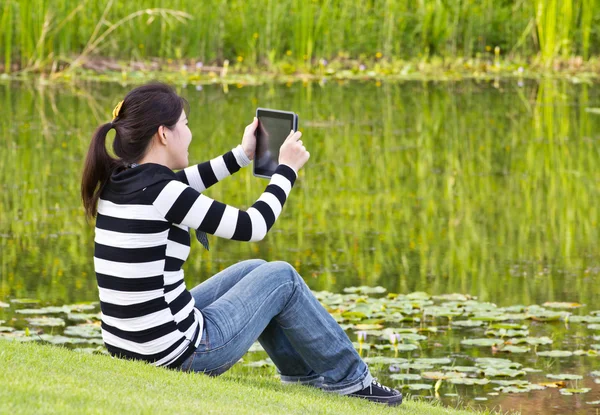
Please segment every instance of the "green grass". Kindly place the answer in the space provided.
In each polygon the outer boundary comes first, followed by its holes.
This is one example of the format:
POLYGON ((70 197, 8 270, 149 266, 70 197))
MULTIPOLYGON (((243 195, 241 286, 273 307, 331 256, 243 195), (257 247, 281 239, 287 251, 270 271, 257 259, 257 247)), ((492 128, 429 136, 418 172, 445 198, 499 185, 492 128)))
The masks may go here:
POLYGON ((600 35, 595 28, 600 20, 599 0, 472 0, 463 2, 436 0, 375 0, 364 2, 349 0, 283 0, 279 1, 209 0, 199 2, 191 0, 132 0, 125 2, 110 0, 4 0, 0 5, 0 25, 9 29, 0 31, 0 58, 7 73, 13 64, 22 69, 47 70, 55 65, 69 65, 81 54, 138 60, 154 57, 177 60, 184 58, 205 63, 240 62, 250 67, 286 67, 302 70, 309 66, 318 66, 320 59, 351 58, 363 61, 376 57, 426 60, 432 57, 475 57, 492 58, 495 46, 512 57, 539 58, 546 63, 558 57, 598 56, 600 35))
POLYGON ((209 413, 226 414, 230 413, 291 414, 382 414, 392 413, 437 415, 442 414, 476 414, 470 411, 461 411, 407 399, 400 408, 391 408, 354 399, 330 394, 303 386, 284 386, 274 379, 248 374, 236 374, 213 378, 204 375, 176 372, 142 363, 115 359, 102 355, 90 355, 74 352, 58 347, 0 341, 0 408, 0 412, 13 414, 40 413, 50 414, 121 413, 135 414, 142 413, 162 414, 189 413, 209 413))

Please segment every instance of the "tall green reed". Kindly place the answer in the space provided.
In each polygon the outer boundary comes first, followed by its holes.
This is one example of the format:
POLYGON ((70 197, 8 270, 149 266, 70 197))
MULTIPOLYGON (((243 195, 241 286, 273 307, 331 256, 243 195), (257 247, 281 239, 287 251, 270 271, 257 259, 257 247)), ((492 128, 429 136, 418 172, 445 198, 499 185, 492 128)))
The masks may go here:
POLYGON ((13 62, 23 68, 36 62, 46 68, 57 62, 69 63, 94 42, 94 30, 99 27, 102 33, 118 22, 122 22, 89 53, 121 59, 145 59, 155 57, 166 59, 186 59, 202 63, 240 60, 249 66, 274 67, 285 62, 297 67, 315 66, 322 59, 330 60, 339 56, 364 60, 376 57, 411 59, 426 55, 449 57, 467 57, 490 54, 494 47, 525 57, 538 56, 548 62, 560 56, 582 55, 586 58, 598 53, 599 34, 591 29, 600 16, 596 0, 519 0, 500 2, 489 0, 473 0, 466 2, 450 2, 438 0, 377 0, 362 2, 346 0, 277 1, 209 0, 199 2, 188 0, 136 0, 114 3, 106 15, 104 13, 111 0, 77 2, 73 0, 6 0, 0 4, 0 46, 6 72, 13 62), (149 9, 171 10, 171 15, 156 13, 143 13, 149 9), (174 18, 175 11, 191 16, 191 20, 174 18))

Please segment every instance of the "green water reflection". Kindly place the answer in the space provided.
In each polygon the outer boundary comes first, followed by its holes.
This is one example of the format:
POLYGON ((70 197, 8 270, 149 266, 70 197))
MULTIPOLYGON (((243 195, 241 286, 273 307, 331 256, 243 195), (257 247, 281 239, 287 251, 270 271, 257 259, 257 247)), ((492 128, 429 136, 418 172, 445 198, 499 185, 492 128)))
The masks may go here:
MULTIPOLYGON (((189 288, 235 262, 252 257, 289 261, 299 270, 313 290, 338 292, 350 285, 382 285, 391 292, 466 293, 502 306, 541 304, 547 301, 571 301, 586 304, 585 313, 600 308, 600 255, 597 248, 600 117, 588 108, 600 107, 600 96, 593 85, 548 81, 519 84, 515 82, 485 83, 341 83, 274 85, 224 89, 219 86, 181 88, 179 92, 191 102, 190 126, 194 135, 189 158, 195 162, 207 160, 237 145, 257 106, 296 110, 311 158, 273 230, 262 243, 247 244, 211 237, 211 252, 194 247, 185 269, 189 288)), ((98 299, 93 269, 93 227, 85 221, 79 197, 80 172, 91 134, 97 125, 110 120, 112 109, 128 90, 117 85, 39 87, 26 84, 0 85, 0 102, 4 116, 0 118, 0 301, 30 296, 55 305, 98 299)), ((577 404, 600 398, 596 385, 584 383, 595 389, 588 396, 573 398, 539 392, 491 397, 488 406, 546 408, 544 413, 558 413, 577 404)), ((268 182, 252 176, 250 167, 206 192, 209 196, 239 207, 249 207, 268 182)), ((447 336, 442 340, 433 336, 420 355, 434 358, 460 352, 460 335, 447 336)), ((556 323, 536 334, 553 337, 556 347, 577 348, 581 334, 556 323)), ((598 356, 554 361, 551 372, 570 370, 583 375, 598 369, 598 356)), ((480 351, 472 350, 464 359, 476 358, 480 351)), ((461 398, 474 394, 459 387, 461 398)))
MULTIPOLYGON (((502 305, 562 300, 592 304, 599 294, 597 241, 599 161, 598 130, 600 116, 585 110, 600 105, 598 95, 592 86, 548 81, 520 86, 515 83, 454 83, 342 84, 275 86, 223 90, 217 86, 179 90, 191 103, 190 124, 194 137, 190 152, 192 161, 204 161, 239 144, 243 128, 252 118, 256 106, 297 110, 311 158, 273 231, 260 243, 250 244, 211 238, 212 251, 194 250, 186 267, 188 284, 196 284, 238 260, 253 257, 288 261, 297 267, 313 289, 337 291, 348 285, 382 285, 393 292, 468 293, 502 305)), ((96 299, 92 262, 93 230, 85 221, 78 194, 80 170, 93 127, 110 119, 111 108, 127 91, 119 86, 93 85, 82 87, 38 88, 28 85, 1 85, 0 100, 5 116, 1 118, 0 221, 0 297, 34 297, 56 303, 96 299)), ((209 196, 240 207, 250 206, 267 182, 252 176, 250 167, 207 192, 209 196)))

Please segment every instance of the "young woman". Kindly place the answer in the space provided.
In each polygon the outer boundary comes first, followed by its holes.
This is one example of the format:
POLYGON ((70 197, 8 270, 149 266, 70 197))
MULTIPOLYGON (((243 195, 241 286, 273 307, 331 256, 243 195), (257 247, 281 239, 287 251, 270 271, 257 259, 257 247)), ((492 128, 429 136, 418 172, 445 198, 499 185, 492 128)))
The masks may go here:
POLYGON ((291 132, 280 150, 279 165, 265 190, 251 207, 244 211, 221 203, 201 194, 204 190, 249 164, 255 155, 257 119, 246 127, 241 144, 223 155, 201 164, 188 167, 188 150, 192 137, 187 121, 187 102, 165 84, 152 83, 134 89, 114 108, 112 121, 98 127, 94 134, 84 167, 81 191, 87 217, 96 217, 94 262, 102 311, 102 336, 108 351, 114 356, 147 361, 155 365, 216 375, 222 374, 238 361, 257 339, 275 364, 283 382, 312 385, 324 390, 393 405, 401 403, 402 394, 376 382, 342 329, 321 305, 292 266, 284 262, 267 262, 257 259, 240 262, 222 271, 190 291, 186 289, 182 267, 190 252, 190 229, 195 229, 198 239, 209 249, 205 233, 241 241, 258 241, 263 239, 281 212, 301 168, 310 159, 299 132, 291 132), (116 132, 113 147, 116 158, 110 156, 106 148, 106 135, 113 127, 116 132))

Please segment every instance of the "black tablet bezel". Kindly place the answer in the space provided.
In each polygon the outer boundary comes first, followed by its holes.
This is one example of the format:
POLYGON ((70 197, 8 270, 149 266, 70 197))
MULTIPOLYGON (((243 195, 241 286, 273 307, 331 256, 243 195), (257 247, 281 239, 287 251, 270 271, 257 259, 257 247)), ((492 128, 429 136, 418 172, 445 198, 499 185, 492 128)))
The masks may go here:
MULTIPOLYGON (((257 108, 256 112, 256 116, 260 121, 260 117, 272 118, 288 120, 291 122, 291 129, 297 132, 298 126, 298 115, 293 112, 276 110, 272 109, 262 108, 257 108)), ((270 179, 274 173, 274 171, 267 171, 264 169, 257 169, 257 164, 255 161, 253 164, 253 172, 254 176, 264 178, 270 179)), ((258 141, 259 139, 258 134, 256 135, 257 143, 256 148, 258 148, 258 141)), ((257 132, 259 131, 257 127, 257 132)))

